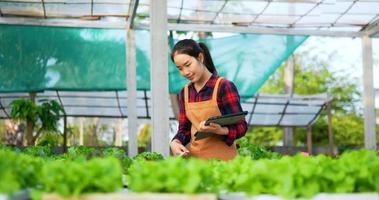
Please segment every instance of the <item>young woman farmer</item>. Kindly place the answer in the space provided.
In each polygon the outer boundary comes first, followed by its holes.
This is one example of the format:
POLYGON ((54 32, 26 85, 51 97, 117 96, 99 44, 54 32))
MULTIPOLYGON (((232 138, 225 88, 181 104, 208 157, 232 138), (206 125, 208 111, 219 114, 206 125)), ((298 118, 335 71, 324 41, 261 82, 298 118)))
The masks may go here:
POLYGON ((203 159, 211 159, 232 160, 237 154, 235 140, 245 135, 247 128, 247 122, 243 119, 238 124, 222 127, 217 124, 212 123, 206 127, 205 122, 209 117, 235 113, 242 111, 239 95, 235 86, 232 82, 221 77, 217 73, 208 49, 205 44, 189 39, 184 39, 175 44, 171 54, 171 58, 176 65, 181 74, 191 82, 184 86, 179 95, 180 112, 179 119, 179 126, 177 134, 170 143, 171 150, 174 155, 187 155, 203 159), (194 135, 197 131, 214 133, 216 135, 196 141, 194 135))

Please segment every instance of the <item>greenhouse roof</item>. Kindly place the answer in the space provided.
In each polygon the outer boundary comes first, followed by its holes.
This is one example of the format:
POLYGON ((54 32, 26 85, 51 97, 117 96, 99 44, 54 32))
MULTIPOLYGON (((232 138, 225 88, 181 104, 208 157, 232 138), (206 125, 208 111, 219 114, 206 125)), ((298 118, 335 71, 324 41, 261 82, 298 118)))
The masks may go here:
MULTIPOLYGON (((378 36, 379 28, 379 2, 372 0, 299 0, 295 1, 291 0, 205 0, 189 1, 167 0, 168 29, 173 30, 224 32, 276 33, 302 35, 314 35, 347 36, 352 37, 365 35, 378 36)), ((146 28, 149 23, 149 0, 125 0, 121 1, 115 0, 0 0, 0 23, 11 24, 27 24, 61 26, 90 27, 119 28, 125 28, 129 19, 133 19, 136 28, 146 28)))
MULTIPOLYGON (((379 2, 370 0, 350 1, 342 0, 207 0, 187 1, 167 0, 168 30, 223 32, 254 33, 294 35, 307 35, 360 37, 366 35, 373 37, 379 36, 379 2)), ((149 16, 150 0, 127 0, 123 1, 113 0, 0 0, 0 24, 8 24, 75 27, 109 28, 124 29, 132 25, 136 29, 149 29, 149 16)), ((311 124, 329 99, 325 97, 296 97, 290 98, 285 96, 277 97, 266 95, 260 95, 244 101, 242 107, 250 112, 248 118, 249 124, 260 125, 305 126, 311 124)), ((63 91, 50 90, 38 94, 37 99, 46 98, 58 99, 64 106, 68 116, 90 116, 127 117, 126 99, 126 91, 111 90, 99 92, 63 91), (75 98, 75 103, 69 102, 75 98)), ((138 94, 138 118, 149 118, 150 101, 147 93, 140 90, 138 94)), ((0 117, 5 118, 9 116, 9 104, 13 97, 27 96, 26 93, 7 93, 0 97, 0 117)), ((170 109, 170 119, 175 117, 170 109)))
MULTIPOLYGON (((330 99, 325 95, 303 96, 296 96, 290 97, 286 95, 275 95, 259 94, 254 97, 242 100, 242 109, 249 112, 246 119, 250 125, 259 126, 286 126, 303 127, 311 125, 317 118, 321 110, 330 99)), ((36 100, 38 102, 46 99, 55 100, 63 106, 67 116, 78 117, 97 117, 120 118, 127 118, 128 113, 127 108, 127 91, 121 91, 85 92, 63 91, 46 91, 42 93, 37 93, 36 100)), ((137 117, 140 119, 151 119, 151 95, 149 91, 137 91, 137 117)), ((28 93, 11 93, 13 94, 0 93, 0 119, 9 118, 11 108, 10 103, 16 99, 29 97, 28 93)), ((169 114, 171 120, 175 119, 174 113, 170 105, 169 114)))

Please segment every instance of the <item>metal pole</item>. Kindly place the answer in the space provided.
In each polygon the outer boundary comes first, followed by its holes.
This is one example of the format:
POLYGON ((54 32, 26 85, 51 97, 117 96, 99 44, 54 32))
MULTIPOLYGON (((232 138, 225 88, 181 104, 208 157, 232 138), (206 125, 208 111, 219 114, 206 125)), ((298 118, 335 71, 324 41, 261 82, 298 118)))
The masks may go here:
MULTIPOLYGON (((290 56, 287 61, 286 64, 284 72, 285 92, 285 93, 291 97, 293 96, 294 86, 294 60, 293 56, 290 56)), ((289 127, 285 127, 284 130, 283 146, 294 146, 293 137, 293 128, 289 127)), ((293 38, 292 36, 288 36, 287 39, 289 40, 289 44, 287 45, 291 45, 292 42, 293 44, 293 38)))
MULTIPOLYGON (((287 59, 287 61, 285 67, 284 73, 285 93, 289 95, 291 97, 293 96, 294 88, 294 59, 292 55, 287 59)), ((293 137, 293 128, 289 127, 285 127, 284 130, 283 145, 286 146, 294 146, 293 137)), ((294 39, 293 36, 287 36, 287 43, 286 48, 288 52, 291 47, 292 47, 294 43, 294 39)), ((294 14, 296 10, 296 9, 293 4, 289 4, 288 7, 288 11, 290 14, 294 14)))
POLYGON ((375 127, 376 129, 375 104, 374 92, 373 79, 373 66, 372 43, 372 39, 367 36, 363 36, 362 41, 362 50, 363 72, 363 93, 364 115, 364 119, 365 141, 365 148, 370 149, 377 149, 376 142, 376 132, 375 127))
POLYGON ((137 133, 137 98, 136 69, 136 64, 135 37, 133 29, 127 29, 127 92, 128 126, 128 134, 129 138, 128 145, 128 153, 129 157, 133 157, 138 154, 137 133))
POLYGON ((168 112, 169 104, 168 77, 168 47, 167 24, 167 0, 150 0, 150 29, 151 51, 151 59, 150 63, 151 67, 151 81, 152 103, 152 151, 160 153, 165 157, 169 157, 169 110, 168 112))

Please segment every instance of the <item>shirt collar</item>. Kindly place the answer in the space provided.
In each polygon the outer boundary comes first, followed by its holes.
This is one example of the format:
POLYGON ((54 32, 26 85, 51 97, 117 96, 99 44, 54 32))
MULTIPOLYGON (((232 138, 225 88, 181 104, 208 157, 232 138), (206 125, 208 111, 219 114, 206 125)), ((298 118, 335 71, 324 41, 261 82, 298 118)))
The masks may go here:
MULTIPOLYGON (((212 73, 211 77, 210 78, 206 83, 204 86, 199 92, 207 88, 212 88, 214 87, 219 76, 217 73, 212 73)), ((195 89, 194 87, 194 83, 191 82, 190 85, 193 89, 195 89)))

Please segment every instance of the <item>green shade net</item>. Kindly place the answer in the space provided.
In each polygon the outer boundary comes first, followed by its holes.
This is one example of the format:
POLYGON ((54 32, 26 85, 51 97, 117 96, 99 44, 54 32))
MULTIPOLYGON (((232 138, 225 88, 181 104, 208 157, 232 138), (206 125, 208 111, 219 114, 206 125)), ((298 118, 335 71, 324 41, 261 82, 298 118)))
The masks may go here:
MULTIPOLYGON (((0 92, 22 92, 54 90, 88 91, 111 90, 125 90, 125 59, 126 55, 125 46, 125 31, 116 29, 65 28, 30 26, 0 25, 0 92)), ((209 46, 213 59, 219 74, 235 83, 241 96, 249 97, 255 94, 262 85, 301 43, 308 37, 300 36, 247 34, 242 34, 218 39, 211 38, 201 40, 209 46)), ((149 31, 136 31, 137 79, 137 90, 150 90, 150 42, 149 31)), ((178 93, 187 81, 180 74, 173 63, 169 59, 169 87, 171 93, 178 93)), ((170 47, 175 42, 170 38, 170 47)))
MULTIPOLYGON (((307 37, 303 36, 270 35, 252 34, 241 34, 233 36, 217 39, 203 39, 200 41, 206 43, 210 51, 217 70, 220 75, 234 82, 238 89, 240 96, 245 97, 250 97, 256 93, 265 82, 275 71, 294 51, 297 47, 305 41, 307 37)), ((170 83, 179 83, 170 85, 170 91, 179 91, 181 88, 187 81, 178 75, 177 69, 170 64, 170 83)))

